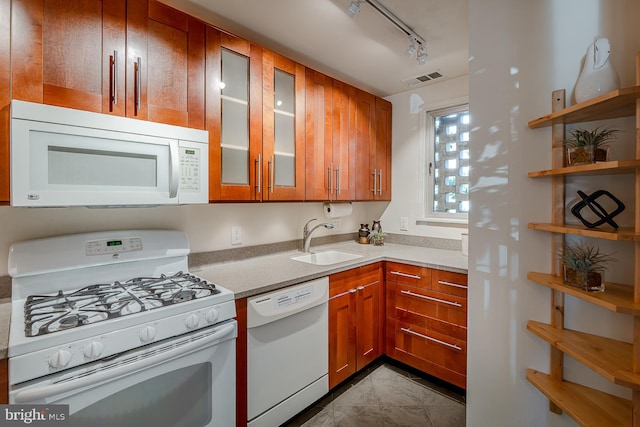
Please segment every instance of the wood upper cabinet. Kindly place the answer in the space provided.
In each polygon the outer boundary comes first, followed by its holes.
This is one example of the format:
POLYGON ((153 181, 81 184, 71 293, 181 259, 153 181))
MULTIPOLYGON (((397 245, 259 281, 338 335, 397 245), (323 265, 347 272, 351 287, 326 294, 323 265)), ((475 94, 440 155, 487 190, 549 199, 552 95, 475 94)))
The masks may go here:
POLYGON ((355 122, 355 88, 307 68, 306 79, 306 177, 306 200, 355 200, 355 166, 356 162, 355 143, 355 128, 350 128, 350 123, 355 122))
POLYGON ((392 103, 376 96, 375 105, 375 124, 376 128, 375 135, 375 151, 374 169, 378 175, 378 180, 374 187, 378 190, 374 196, 374 200, 391 201, 391 168, 392 114, 392 103))
POLYGON ((210 200, 249 201, 260 201, 265 190, 261 177, 262 163, 262 49, 244 40, 207 26, 206 33, 206 128, 209 132, 210 176, 210 200))
POLYGON ((152 121, 200 129, 204 129, 205 24, 200 21, 154 0, 128 0, 127 4, 126 111, 126 116, 152 121))
POLYGON ((391 200, 391 103, 368 93, 358 90, 356 94, 356 115, 355 119, 357 163, 356 170, 357 175, 356 182, 356 199, 361 200, 391 200))
POLYGON ((329 305, 329 385, 330 389, 334 387, 384 353, 383 334, 384 312, 382 263, 377 263, 334 274, 329 277, 330 286, 329 305))
POLYGON ((52 0, 13 0, 11 14, 11 36, 12 99, 23 100, 85 110, 123 115, 125 88, 124 80, 126 27, 126 0, 101 1, 97 0, 75 0, 71 3, 52 0))
POLYGON ((263 50, 263 152, 262 169, 263 201, 303 201, 305 193, 305 67, 273 52, 263 50))
POLYGON ((12 2, 11 21, 12 98, 22 100, 142 119, 204 129, 204 23, 153 0, 76 0, 65 2, 53 0, 16 0, 12 2))

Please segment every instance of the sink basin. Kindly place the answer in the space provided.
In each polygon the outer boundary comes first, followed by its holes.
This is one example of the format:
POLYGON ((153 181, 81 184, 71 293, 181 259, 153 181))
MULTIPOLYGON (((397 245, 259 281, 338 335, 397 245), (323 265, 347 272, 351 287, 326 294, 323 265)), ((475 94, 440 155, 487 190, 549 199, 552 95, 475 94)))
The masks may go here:
POLYGON ((347 261, 363 257, 363 255, 349 253, 333 250, 329 250, 327 251, 314 253, 310 253, 298 256, 295 256, 290 259, 316 265, 329 265, 347 261))

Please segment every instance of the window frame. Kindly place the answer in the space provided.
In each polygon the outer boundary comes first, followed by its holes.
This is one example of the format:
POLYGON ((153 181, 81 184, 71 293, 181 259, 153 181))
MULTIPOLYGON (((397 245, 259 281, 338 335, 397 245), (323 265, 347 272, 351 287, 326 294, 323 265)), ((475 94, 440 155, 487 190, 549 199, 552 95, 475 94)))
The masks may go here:
POLYGON ((425 139, 424 143, 425 151, 424 172, 425 202, 423 208, 423 222, 433 223, 468 224, 469 213, 456 213, 434 212, 433 205, 435 198, 434 191, 434 187, 436 183, 434 174, 435 168, 435 117, 464 112, 469 112, 469 104, 467 99, 464 103, 454 103, 438 108, 429 109, 424 113, 425 121, 425 139))

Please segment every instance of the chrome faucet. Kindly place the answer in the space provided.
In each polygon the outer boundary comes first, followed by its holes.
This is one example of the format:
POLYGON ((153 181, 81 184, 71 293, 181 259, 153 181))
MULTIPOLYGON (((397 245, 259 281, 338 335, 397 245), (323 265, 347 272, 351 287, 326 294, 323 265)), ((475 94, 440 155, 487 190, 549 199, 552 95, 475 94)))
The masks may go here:
POLYGON ((303 231, 303 251, 308 253, 310 248, 311 237, 314 231, 318 228, 323 226, 328 229, 332 229, 335 227, 329 223, 322 223, 317 225, 311 229, 309 229, 309 224, 313 221, 317 220, 317 217, 308 221, 305 225, 303 231))

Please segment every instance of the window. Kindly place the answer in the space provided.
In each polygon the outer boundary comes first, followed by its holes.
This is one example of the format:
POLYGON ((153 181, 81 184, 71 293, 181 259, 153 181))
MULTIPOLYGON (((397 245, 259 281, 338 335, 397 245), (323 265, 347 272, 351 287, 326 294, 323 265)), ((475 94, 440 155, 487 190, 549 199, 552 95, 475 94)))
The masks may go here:
POLYGON ((470 169, 469 148, 470 120, 468 105, 454 107, 427 112, 427 174, 426 178, 427 202, 425 212, 426 220, 450 222, 467 222, 470 207, 469 200, 469 173, 470 169))

